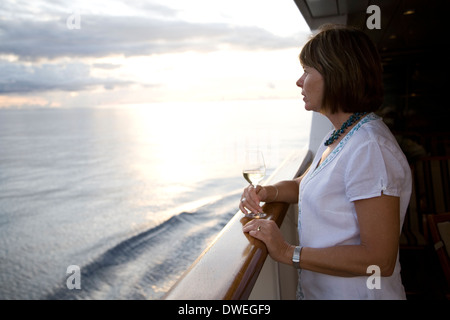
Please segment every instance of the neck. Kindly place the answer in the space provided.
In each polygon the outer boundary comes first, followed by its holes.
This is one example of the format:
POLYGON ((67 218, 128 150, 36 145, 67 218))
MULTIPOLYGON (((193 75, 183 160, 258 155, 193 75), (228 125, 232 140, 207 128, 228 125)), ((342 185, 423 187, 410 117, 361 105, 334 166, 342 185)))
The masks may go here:
POLYGON ((331 135, 325 142, 325 146, 330 146, 334 145, 338 142, 347 134, 349 130, 354 127, 361 117, 362 117, 367 113, 355 113, 353 114, 341 112, 334 114, 330 114, 327 116, 333 124, 335 128, 334 132, 331 135))
POLYGON ((353 113, 338 112, 337 113, 331 114, 328 113, 324 114, 330 121, 335 129, 336 130, 340 128, 345 121, 347 121, 352 114, 353 113))

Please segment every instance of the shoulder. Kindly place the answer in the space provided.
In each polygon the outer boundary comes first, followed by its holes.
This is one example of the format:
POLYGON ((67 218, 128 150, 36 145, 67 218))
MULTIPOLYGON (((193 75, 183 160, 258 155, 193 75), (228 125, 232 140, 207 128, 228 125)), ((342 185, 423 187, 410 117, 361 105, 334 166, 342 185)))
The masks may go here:
POLYGON ((370 113, 371 118, 362 123, 358 129, 354 132, 352 137, 348 141, 348 147, 346 151, 349 163, 358 164, 365 164, 374 168, 382 166, 396 170, 403 169, 402 171, 409 170, 409 165, 405 155, 390 130, 380 117, 370 113))
POLYGON ((346 167, 344 177, 346 183, 347 195, 351 201, 366 198, 370 198, 381 194, 381 192, 388 195, 399 196, 402 194, 402 190, 409 188, 410 182, 410 170, 409 165, 405 156, 389 129, 380 118, 363 124, 350 140, 346 150, 346 167))
POLYGON ((391 131, 383 121, 381 117, 376 116, 375 114, 371 113, 365 118, 364 118, 356 129, 349 141, 355 151, 360 148, 374 148, 387 151, 404 156, 402 151, 391 131))

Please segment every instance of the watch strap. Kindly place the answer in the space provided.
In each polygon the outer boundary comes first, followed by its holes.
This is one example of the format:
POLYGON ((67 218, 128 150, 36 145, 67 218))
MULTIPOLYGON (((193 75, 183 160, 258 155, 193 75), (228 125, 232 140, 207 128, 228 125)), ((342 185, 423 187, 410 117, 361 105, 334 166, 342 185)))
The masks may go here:
POLYGON ((300 257, 301 251, 303 247, 301 246, 296 246, 294 250, 294 251, 292 259, 293 265, 296 269, 300 269, 300 257))

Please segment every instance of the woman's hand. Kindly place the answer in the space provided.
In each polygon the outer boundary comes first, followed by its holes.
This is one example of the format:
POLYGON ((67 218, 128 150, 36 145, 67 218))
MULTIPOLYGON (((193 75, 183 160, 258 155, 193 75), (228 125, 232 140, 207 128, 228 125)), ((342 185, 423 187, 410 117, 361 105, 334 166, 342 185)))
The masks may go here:
POLYGON ((295 246, 289 244, 285 240, 280 230, 276 224, 273 220, 259 219, 254 219, 245 224, 242 231, 250 233, 249 235, 264 242, 267 248, 269 255, 275 260, 292 266, 292 258, 295 246))
POLYGON ((267 197, 267 193, 264 187, 258 185, 255 189, 251 184, 246 188, 245 188, 240 201, 239 208, 244 214, 248 214, 248 210, 253 213, 256 214, 263 212, 261 205, 260 207, 260 202, 265 201, 266 197, 267 197))

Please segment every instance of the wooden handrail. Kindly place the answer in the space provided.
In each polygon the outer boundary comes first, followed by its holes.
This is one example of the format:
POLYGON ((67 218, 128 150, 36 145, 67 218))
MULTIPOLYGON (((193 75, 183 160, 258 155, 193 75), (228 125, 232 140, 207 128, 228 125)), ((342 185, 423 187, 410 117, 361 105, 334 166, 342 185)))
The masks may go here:
MULTIPOLYGON (((209 299, 220 300, 224 299, 228 300, 247 299, 249 296, 268 254, 265 245, 260 241, 242 232, 242 226, 250 220, 238 211, 205 251, 204 251, 164 297, 164 299, 185 300, 209 299)), ((266 184, 293 178, 297 174, 305 170, 311 157, 311 153, 307 150, 302 150, 290 156, 269 179, 266 184), (303 170, 299 170, 300 164, 303 170)), ((266 219, 274 220, 280 227, 289 206, 287 203, 270 203, 263 206, 264 211, 267 215, 266 219)))
MULTIPOLYGON (((240 271, 234 279, 229 288, 227 294, 222 298, 225 299, 236 300, 247 299, 260 272, 267 256, 267 250, 264 244, 260 241, 246 234, 244 234, 249 242, 247 248, 249 251, 248 258, 244 261, 246 262, 242 267, 240 271)), ((269 216, 265 219, 274 220, 280 228, 280 226, 290 205, 286 203, 270 203, 263 206, 264 211, 269 216)), ((250 219, 244 217, 239 220, 242 226, 246 224, 250 219)))

